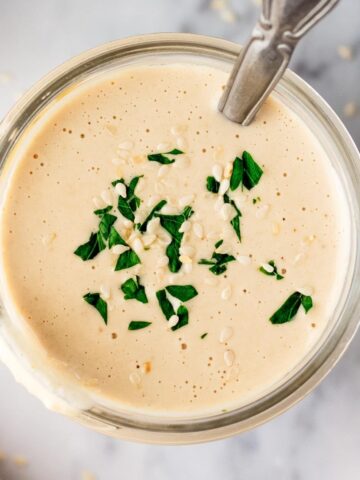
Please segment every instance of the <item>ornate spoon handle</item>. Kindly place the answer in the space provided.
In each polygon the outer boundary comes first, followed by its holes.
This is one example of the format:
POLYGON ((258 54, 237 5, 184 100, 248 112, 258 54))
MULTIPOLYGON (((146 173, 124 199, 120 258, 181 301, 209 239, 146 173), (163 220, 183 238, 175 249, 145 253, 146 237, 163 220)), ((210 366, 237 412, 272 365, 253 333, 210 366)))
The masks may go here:
POLYGON ((263 0, 262 13, 250 39, 241 52, 231 74, 223 95, 219 103, 219 109, 229 119, 245 126, 250 124, 259 109, 282 76, 289 62, 294 49, 300 38, 338 3, 338 0, 263 0))

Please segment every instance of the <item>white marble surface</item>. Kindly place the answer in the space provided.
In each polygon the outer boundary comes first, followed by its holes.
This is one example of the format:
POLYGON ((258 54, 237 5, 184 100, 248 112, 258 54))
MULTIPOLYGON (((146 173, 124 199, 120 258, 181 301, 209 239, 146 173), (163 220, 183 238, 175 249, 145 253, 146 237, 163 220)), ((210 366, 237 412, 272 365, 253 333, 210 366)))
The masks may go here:
MULTIPOLYGON (((316 391, 287 413, 254 431, 231 439, 204 445, 184 447, 146 446, 117 441, 87 430, 54 413, 48 411, 15 382, 5 367, 0 365, 0 448, 7 456, 0 464, 0 477, 4 480, 80 480, 84 471, 91 471, 99 480, 136 479, 161 480, 170 479, 177 480, 191 478, 214 480, 222 478, 238 480, 315 480, 322 478, 329 480, 353 480, 360 477, 360 339, 359 334, 340 363, 316 391), (13 462, 16 454, 28 458, 28 465, 22 467, 13 462)), ((0 116, 6 111, 20 93, 51 68, 75 54, 106 41, 134 34, 159 31, 181 31, 221 36, 242 42, 256 16, 256 9, 250 0, 234 0, 231 4, 236 16, 236 23, 227 23, 207 0, 108 0, 103 2, 93 0, 0 0, 0 116)), ((342 112, 347 102, 360 103, 360 0, 342 0, 337 10, 307 37, 299 46, 291 66, 323 95, 344 120, 356 141, 360 144, 360 115, 346 117, 342 112), (351 61, 340 58, 336 48, 340 45, 350 46, 354 57, 351 61)))

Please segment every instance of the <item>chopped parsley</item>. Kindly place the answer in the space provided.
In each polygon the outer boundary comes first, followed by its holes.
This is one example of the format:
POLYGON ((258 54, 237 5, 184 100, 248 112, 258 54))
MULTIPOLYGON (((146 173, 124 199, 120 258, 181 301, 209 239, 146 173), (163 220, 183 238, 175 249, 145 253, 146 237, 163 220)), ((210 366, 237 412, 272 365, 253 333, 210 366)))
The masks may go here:
POLYGON ((176 156, 184 153, 184 152, 176 148, 172 150, 164 153, 151 154, 147 155, 148 160, 158 162, 158 163, 167 165, 175 162, 175 158, 170 158, 166 155, 176 156))
POLYGON ((110 205, 104 208, 95 210, 94 213, 95 214, 99 216, 101 216, 105 214, 106 213, 107 213, 113 209, 112 205, 110 205))
POLYGON ((148 303, 148 299, 145 290, 145 286, 141 285, 139 280, 139 276, 136 276, 136 279, 130 278, 123 283, 120 288, 124 294, 125 300, 134 299, 142 303, 148 303))
POLYGON ((184 302, 185 302, 193 298, 198 295, 198 293, 196 289, 191 285, 171 285, 166 287, 166 291, 171 295, 176 298, 184 302))
POLYGON ((280 308, 270 317, 271 324, 281 324, 286 323, 290 321, 294 318, 302 304, 306 314, 313 306, 312 297, 304 295, 297 291, 290 295, 280 308))
POLYGON ((222 240, 215 243, 215 250, 212 255, 210 259, 201 259, 198 263, 202 265, 210 265, 209 269, 213 274, 218 275, 224 273, 227 269, 227 263, 235 261, 235 257, 232 255, 224 253, 219 253, 215 251, 223 242, 222 240))
POLYGON ((109 249, 116 245, 119 245, 128 246, 127 244, 115 228, 116 227, 111 226, 108 239, 108 245, 109 249))
POLYGON ((83 297, 86 302, 94 307, 100 314, 103 319, 105 324, 107 325, 107 302, 105 301, 101 298, 99 293, 88 293, 83 296, 83 297))
POLYGON ((209 192, 213 193, 217 193, 219 192, 220 184, 213 176, 208 176, 206 182, 206 187, 209 192))
POLYGON ((153 322, 143 321, 131 321, 128 326, 128 330, 137 330, 145 328, 149 326, 153 322))
POLYGON ((158 213, 153 214, 160 219, 160 223, 163 228, 170 234, 172 238, 171 243, 167 246, 166 250, 166 254, 169 260, 169 268, 171 272, 175 273, 179 271, 183 263, 180 260, 180 248, 182 239, 184 234, 179 231, 182 224, 192 216, 194 212, 190 206, 186 206, 181 214, 177 215, 166 215, 158 213))
POLYGON ((110 230, 112 226, 115 222, 117 218, 117 217, 113 215, 108 213, 104 213, 101 218, 101 220, 99 224, 99 231, 102 236, 104 240, 108 240, 110 232, 110 230))
POLYGON ((176 286, 171 285, 162 290, 156 291, 156 296, 161 310, 167 320, 169 320, 173 315, 177 315, 179 318, 179 322, 174 326, 170 328, 174 331, 188 324, 189 318, 189 314, 188 310, 184 305, 180 305, 176 311, 167 296, 167 291, 173 296, 185 302, 193 298, 197 295, 197 291, 193 287, 189 285, 185 286, 178 286, 180 288, 175 291, 172 287, 176 286))
POLYGON ((147 228, 148 223, 154 218, 156 212, 160 211, 166 204, 167 202, 166 200, 162 200, 156 204, 150 212, 149 214, 141 225, 139 225, 138 230, 139 228, 140 232, 145 232, 147 228))
POLYGON ((115 268, 115 271, 131 268, 131 267, 141 263, 141 261, 136 252, 129 248, 129 249, 119 255, 115 268))
POLYGON ((237 189, 240 185, 250 190, 259 183, 261 177, 263 173, 263 171, 259 165, 255 161, 249 152, 244 151, 241 158, 240 157, 236 157, 233 163, 233 169, 232 174, 230 180, 230 189, 233 191, 237 189))
POLYGON ((139 180, 143 176, 135 176, 130 182, 128 186, 123 179, 119 179, 112 182, 112 185, 115 187, 118 183, 122 183, 126 188, 126 197, 118 196, 118 209, 122 215, 130 221, 134 222, 135 218, 134 213, 140 205, 141 201, 140 198, 135 195, 135 190, 139 180))
POLYGON ((262 265, 259 269, 259 271, 269 276, 273 276, 277 279, 275 280, 280 280, 284 278, 284 276, 280 275, 278 272, 277 266, 275 264, 274 260, 270 260, 268 263, 268 265, 274 269, 271 272, 267 271, 262 265))
POLYGON ((89 240, 85 243, 79 246, 74 252, 74 254, 80 257, 84 261, 90 260, 97 256, 100 252, 106 248, 106 245, 99 231, 98 233, 91 233, 89 240))
POLYGON ((225 193, 223 197, 224 201, 224 203, 229 203, 234 209, 236 213, 234 217, 230 220, 230 224, 231 224, 239 240, 240 241, 241 241, 240 222, 240 218, 242 215, 234 200, 229 198, 228 194, 225 193))
POLYGON ((199 337, 202 339, 203 339, 209 334, 207 333, 208 332, 204 333, 199 337))

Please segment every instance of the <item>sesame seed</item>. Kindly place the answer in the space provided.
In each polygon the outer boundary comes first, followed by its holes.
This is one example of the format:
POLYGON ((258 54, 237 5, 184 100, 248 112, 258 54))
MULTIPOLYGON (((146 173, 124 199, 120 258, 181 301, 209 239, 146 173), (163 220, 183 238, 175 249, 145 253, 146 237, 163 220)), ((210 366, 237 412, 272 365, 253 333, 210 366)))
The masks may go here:
POLYGON ((233 331, 232 327, 227 326, 222 329, 220 333, 219 338, 220 343, 224 343, 229 340, 232 336, 233 335, 233 331))
POLYGON ((127 190, 125 185, 122 183, 120 182, 115 185, 115 190, 116 194, 124 198, 126 198, 127 194, 127 190))
POLYGON ((231 350, 226 350, 224 353, 224 361, 227 366, 232 366, 235 360, 235 353, 231 350))
POLYGON ((231 286, 229 285, 222 290, 221 295, 221 299, 224 300, 229 300, 231 296, 232 292, 231 286))
POLYGON ((203 226, 199 223, 194 223, 193 227, 193 231, 196 237, 200 239, 202 239, 204 235, 204 231, 203 226))
POLYGON ((169 318, 168 323, 168 327, 171 328, 177 325, 179 321, 179 317, 177 315, 173 315, 169 318))
POLYGON ((223 170, 221 165, 217 164, 214 164, 212 168, 212 174, 217 181, 220 182, 222 178, 223 170))
POLYGON ((135 385, 139 385, 141 382, 141 378, 139 374, 136 372, 134 372, 130 374, 129 377, 130 382, 135 385))

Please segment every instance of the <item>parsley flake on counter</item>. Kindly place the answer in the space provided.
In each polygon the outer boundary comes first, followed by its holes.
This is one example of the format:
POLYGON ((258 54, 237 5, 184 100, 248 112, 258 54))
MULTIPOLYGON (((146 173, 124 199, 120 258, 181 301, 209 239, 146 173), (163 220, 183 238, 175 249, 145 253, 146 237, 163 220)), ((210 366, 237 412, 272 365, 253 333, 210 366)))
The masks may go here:
POLYGON ((99 293, 88 293, 83 296, 83 297, 86 302, 94 307, 100 314, 103 319, 105 324, 107 325, 107 302, 102 299, 99 293))
POLYGON ((165 287, 167 292, 174 297, 184 302, 185 302, 193 298, 198 295, 198 293, 196 289, 191 285, 168 285, 170 286, 165 287))
POLYGON ((233 191, 237 189, 240 185, 250 190, 259 183, 261 177, 263 173, 263 171, 259 165, 255 161, 249 152, 244 151, 241 158, 240 157, 236 157, 233 163, 233 169, 232 174, 230 180, 230 189, 233 191))
POLYGON ((264 265, 259 268, 259 271, 269 276, 273 276, 277 279, 275 280, 280 280, 284 278, 284 276, 280 275, 278 272, 277 266, 275 264, 274 260, 270 260, 267 264, 264 265))
MULTIPOLYGON (((235 261, 235 257, 232 255, 224 253, 219 253, 214 251, 210 259, 201 259, 198 263, 202 265, 210 265, 209 269, 213 274, 218 275, 224 273, 227 269, 227 263, 235 261)), ((221 240, 215 243, 215 250, 220 247, 223 241, 221 240)))
POLYGON ((204 333, 199 337, 202 339, 203 339, 209 334, 207 333, 208 332, 204 333))
POLYGON ((122 183, 126 189, 126 197, 119 195, 118 198, 118 209, 122 215, 130 221, 134 222, 135 218, 134 213, 140 205, 141 201, 140 198, 135 195, 135 190, 139 180, 142 176, 133 177, 128 186, 123 179, 119 179, 112 182, 112 186, 116 186, 118 183, 122 183))
POLYGON ((175 162, 175 160, 176 159, 167 157, 167 155, 178 156, 176 155, 184 154, 184 152, 176 148, 172 150, 164 153, 159 153, 146 155, 149 161, 154 161, 159 163, 165 165, 171 164, 175 162))
POLYGON ((169 260, 169 268, 171 272, 175 273, 179 271, 183 263, 180 260, 180 249, 181 243, 184 233, 181 233, 179 230, 182 224, 192 216, 194 212, 190 206, 186 206, 181 214, 177 215, 168 215, 157 213, 154 214, 154 216, 160 218, 160 223, 163 228, 170 234, 172 238, 171 243, 167 246, 166 250, 166 254, 169 260))
POLYGON ((141 285, 139 280, 139 276, 136 276, 136 279, 130 278, 123 283, 120 288, 124 294, 125 300, 134 299, 142 303, 148 303, 148 299, 145 290, 145 286, 141 285))
POLYGON ((132 330, 132 331, 136 330, 143 329, 149 326, 153 322, 143 321, 131 321, 128 326, 128 330, 132 330))
POLYGON ((141 225, 139 225, 138 229, 142 232, 144 233, 146 231, 148 223, 153 219, 156 213, 157 212, 161 210, 167 203, 167 201, 166 200, 162 200, 156 204, 150 212, 149 214, 141 225))
POLYGON ((304 295, 301 293, 296 291, 288 297, 288 298, 283 304, 270 318, 271 324, 281 324, 286 323, 290 321, 294 318, 302 304, 306 314, 313 306, 312 297, 304 295))
POLYGON ((101 216, 105 214, 106 213, 107 213, 113 209, 112 205, 108 205, 108 206, 101 209, 98 209, 94 211, 94 215, 95 214, 99 216, 101 216))

